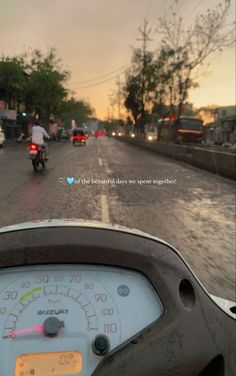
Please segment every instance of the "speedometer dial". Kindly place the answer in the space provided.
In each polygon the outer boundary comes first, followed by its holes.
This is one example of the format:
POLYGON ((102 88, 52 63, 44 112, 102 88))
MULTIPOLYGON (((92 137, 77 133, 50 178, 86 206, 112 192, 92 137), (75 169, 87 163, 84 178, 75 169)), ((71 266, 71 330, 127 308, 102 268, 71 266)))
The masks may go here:
MULTIPOLYGON (((0 351, 3 355, 4 363, 0 370, 0 376, 16 375, 17 368, 17 376, 27 376, 31 374, 43 375, 38 364, 43 364, 45 370, 45 362, 39 362, 40 359, 60 359, 60 354, 81 354, 81 365, 80 375, 90 375, 105 354, 114 349, 161 316, 162 307, 158 297, 146 279, 139 274, 117 268, 86 266, 66 266, 43 266, 20 268, 14 268, 0 272, 0 286, 4 288, 0 292, 0 326, 2 330, 0 342, 0 351), (24 367, 19 371, 19 364, 29 364, 24 367), (33 354, 38 354, 36 358, 33 354), (30 364, 35 365, 30 368, 30 364)), ((50 375, 63 374, 63 368, 58 372, 59 362, 52 370, 50 375)), ((68 369, 73 366, 69 364, 68 369)))
MULTIPOLYGON (((64 324, 71 310, 76 317, 77 324, 74 328, 73 322, 67 322, 67 333, 84 332, 97 332, 99 328, 99 324, 97 319, 97 315, 93 305, 95 297, 91 297, 92 302, 83 294, 77 289, 70 287, 70 285, 64 285, 54 284, 56 285, 42 286, 35 287, 21 297, 8 316, 4 326, 3 337, 5 339, 18 336, 23 334, 41 331, 45 329, 43 325, 45 317, 57 317, 61 319, 64 324), (26 327, 25 329, 18 329, 19 326, 26 327), (35 326, 39 321, 42 325, 35 326), (28 324, 33 325, 28 328, 27 329, 28 324), (33 318, 29 321, 29 316, 33 318)), ((13 294, 12 290, 5 292, 5 297, 13 294)), ((106 300, 109 301, 107 294, 103 292, 106 296, 106 300)), ((48 277, 46 274, 44 277, 48 277)))

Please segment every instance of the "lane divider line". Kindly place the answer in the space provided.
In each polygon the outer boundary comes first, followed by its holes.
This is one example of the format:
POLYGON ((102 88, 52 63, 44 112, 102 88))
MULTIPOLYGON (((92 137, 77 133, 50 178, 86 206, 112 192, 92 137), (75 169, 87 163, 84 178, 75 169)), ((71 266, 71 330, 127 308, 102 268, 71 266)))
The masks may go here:
POLYGON ((99 165, 102 166, 103 166, 103 162, 101 158, 99 156, 98 161, 99 165))
POLYGON ((110 223, 110 219, 109 212, 107 196, 105 195, 101 195, 101 212, 102 222, 106 223, 110 223))
POLYGON ((107 162, 104 162, 104 164, 105 170, 107 174, 112 174, 112 172, 108 166, 107 162))

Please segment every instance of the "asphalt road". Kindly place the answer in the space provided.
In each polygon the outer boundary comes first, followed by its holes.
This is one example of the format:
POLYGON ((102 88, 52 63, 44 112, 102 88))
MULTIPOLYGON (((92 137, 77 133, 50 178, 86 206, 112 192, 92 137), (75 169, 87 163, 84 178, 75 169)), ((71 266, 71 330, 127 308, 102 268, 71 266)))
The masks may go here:
POLYGON ((55 143, 50 145, 50 159, 45 170, 35 175, 27 155, 26 145, 11 145, 0 151, 0 226, 35 220, 51 218, 78 218, 98 220, 120 224, 139 229, 164 239, 173 245, 180 251, 209 292, 235 301, 235 186, 232 181, 155 154, 146 150, 111 139, 103 138, 90 138, 86 147, 74 147, 69 143, 55 143), (61 178, 81 179, 79 184, 63 184, 61 178))

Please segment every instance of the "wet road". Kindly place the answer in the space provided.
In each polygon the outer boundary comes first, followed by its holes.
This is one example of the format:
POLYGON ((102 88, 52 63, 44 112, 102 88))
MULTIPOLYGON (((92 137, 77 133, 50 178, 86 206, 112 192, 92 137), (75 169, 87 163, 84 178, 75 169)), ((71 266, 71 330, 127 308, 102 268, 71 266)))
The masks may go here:
POLYGON ((235 301, 235 186, 232 181, 160 156, 132 145, 125 144, 114 139, 100 138, 96 140, 91 137, 86 147, 74 147, 69 143, 58 143, 50 145, 50 160, 45 171, 35 174, 28 159, 25 145, 12 145, 0 151, 0 226, 33 220, 52 218, 79 218, 101 220, 137 228, 164 239, 172 244, 180 251, 209 292, 235 301), (60 178, 67 177, 81 179, 79 184, 62 184, 60 178))

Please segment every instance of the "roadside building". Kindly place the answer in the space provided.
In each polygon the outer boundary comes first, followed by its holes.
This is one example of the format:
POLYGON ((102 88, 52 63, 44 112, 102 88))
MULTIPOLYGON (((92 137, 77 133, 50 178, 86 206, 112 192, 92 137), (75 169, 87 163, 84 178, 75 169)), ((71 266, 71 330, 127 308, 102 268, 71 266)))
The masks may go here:
POLYGON ((209 123, 203 126, 204 136, 204 142, 207 144, 214 144, 218 145, 222 144, 222 138, 221 129, 218 123, 216 121, 212 123, 209 123))
POLYGON ((204 141, 204 143, 209 144, 218 144, 222 143, 221 138, 221 131, 219 126, 217 122, 217 110, 218 110, 217 106, 208 106, 206 107, 202 107, 198 112, 198 116, 202 119, 203 123, 204 141))
POLYGON ((217 115, 217 123, 221 130, 222 142, 225 143, 236 143, 236 105, 231 105, 233 106, 227 106, 218 108, 217 115))
POLYGON ((2 109, 0 111, 0 117, 2 125, 1 126, 5 135, 6 138, 12 138, 17 137, 20 131, 20 126, 21 125, 17 124, 17 114, 16 110, 2 109))
POLYGON ((0 117, 2 125, 1 126, 5 134, 6 139, 7 138, 14 138, 18 136, 21 132, 21 125, 18 123, 17 110, 21 108, 19 103, 13 99, 8 102, 10 103, 7 103, 6 97, 6 92, 4 89, 0 88, 0 117))
POLYGON ((236 143, 236 106, 226 106, 224 107, 214 107, 216 108, 207 107, 200 110, 198 114, 202 119, 204 123, 204 133, 205 137, 204 138, 206 143, 213 143, 217 145, 228 144, 226 143, 232 144, 236 143))

